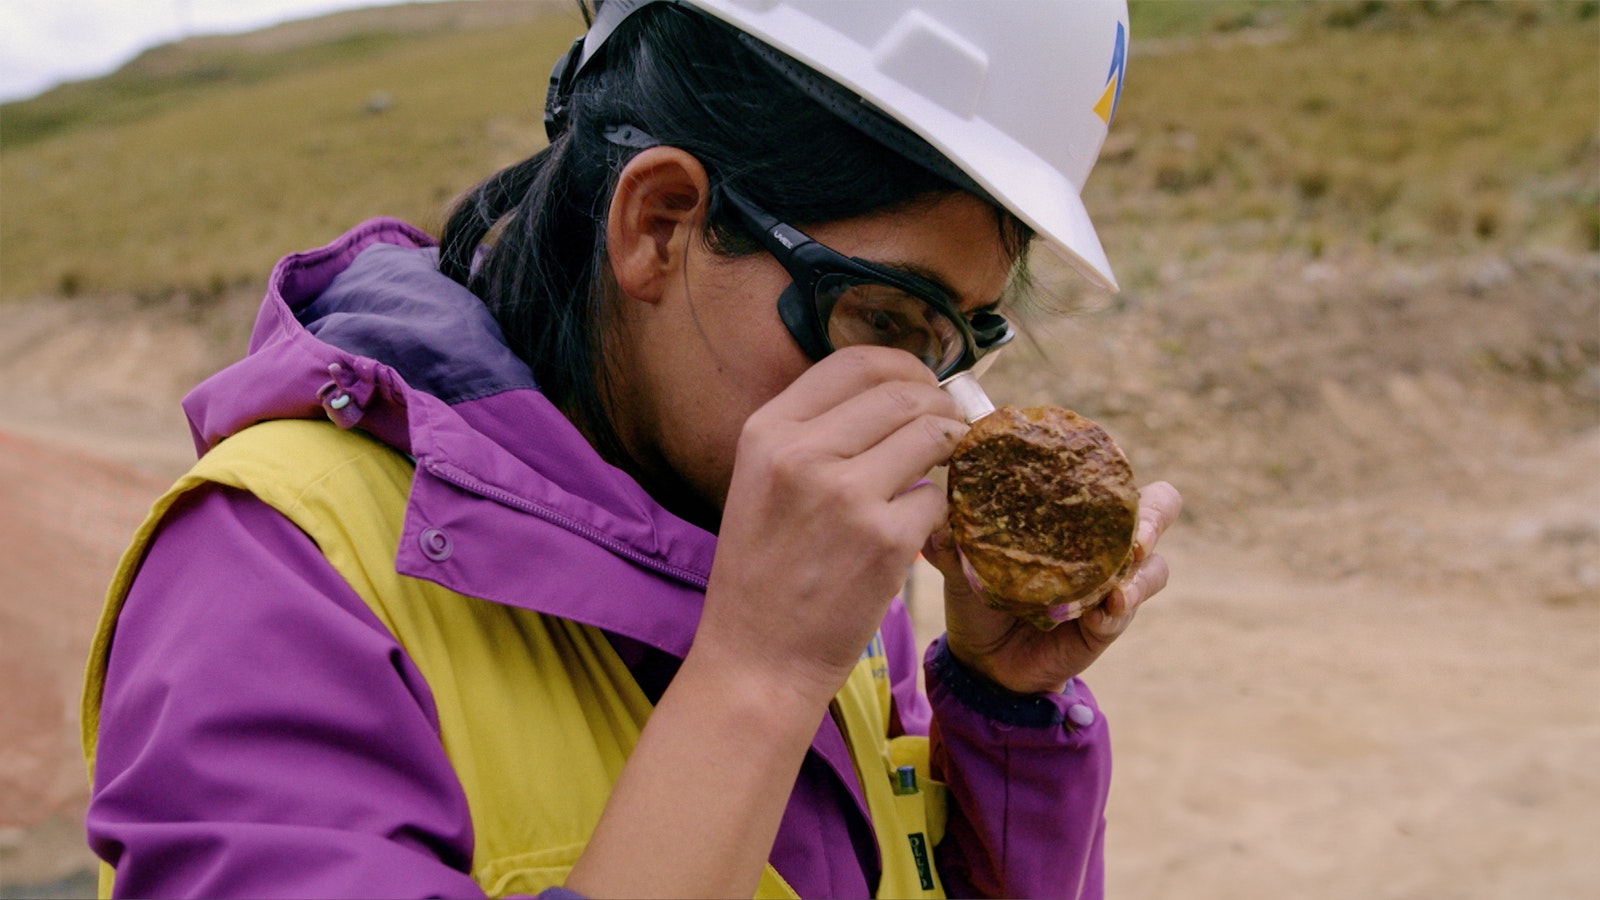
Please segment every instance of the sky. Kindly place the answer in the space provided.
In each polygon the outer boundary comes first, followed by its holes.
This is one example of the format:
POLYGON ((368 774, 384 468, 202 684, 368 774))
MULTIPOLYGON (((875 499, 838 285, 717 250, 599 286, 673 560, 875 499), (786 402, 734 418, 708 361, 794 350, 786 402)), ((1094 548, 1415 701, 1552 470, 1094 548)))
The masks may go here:
POLYGON ((244 32, 279 23, 346 9, 394 4, 403 0, 0 0, 0 102, 28 98, 64 81, 81 80, 107 74, 150 47, 191 35, 244 32))

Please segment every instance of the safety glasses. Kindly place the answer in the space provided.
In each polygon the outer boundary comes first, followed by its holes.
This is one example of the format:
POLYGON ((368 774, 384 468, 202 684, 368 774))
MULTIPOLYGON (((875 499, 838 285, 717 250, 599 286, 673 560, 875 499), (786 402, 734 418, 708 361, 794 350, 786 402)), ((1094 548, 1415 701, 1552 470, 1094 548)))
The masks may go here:
POLYGON ((940 287, 918 276, 840 254, 776 219, 726 184, 719 187, 731 211, 794 280, 777 300, 780 317, 803 351, 815 361, 842 347, 865 345, 895 347, 915 354, 942 380, 965 370, 987 367, 994 357, 993 352, 1010 341, 1015 333, 1005 318, 993 312, 979 311, 969 320, 940 287))
MULTIPOLYGON (((789 274, 794 282, 778 298, 780 318, 804 352, 816 361, 843 347, 865 345, 896 347, 915 354, 943 381, 966 370, 978 375, 995 359, 995 351, 1012 340, 1015 334, 1007 319, 991 311, 979 311, 969 320, 939 286, 912 274, 842 255, 776 219, 725 183, 718 187, 736 217, 789 274)), ((620 124, 604 128, 605 140, 620 147, 643 149, 660 145, 653 136, 632 125, 620 124)))

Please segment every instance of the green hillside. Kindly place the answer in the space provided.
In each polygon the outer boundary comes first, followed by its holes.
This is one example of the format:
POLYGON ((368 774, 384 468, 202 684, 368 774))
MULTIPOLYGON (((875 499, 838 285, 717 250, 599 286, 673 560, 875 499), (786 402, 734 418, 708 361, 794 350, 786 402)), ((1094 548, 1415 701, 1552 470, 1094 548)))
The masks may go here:
POLYGON ((1153 41, 1134 58, 1118 121, 1088 188, 1090 208, 1114 258, 1133 260, 1122 268, 1125 287, 1168 259, 1231 251, 1293 252, 1314 258, 1347 244, 1402 257, 1451 255, 1483 249, 1550 246, 1579 251, 1600 250, 1600 25, 1593 2, 1215 4, 1215 14, 1201 18, 1202 4, 1158 2, 1134 5, 1136 45, 1140 10, 1189 13, 1186 23, 1209 23, 1210 35, 1190 41, 1153 41))
POLYGON ((319 245, 362 218, 393 214, 431 227, 450 199, 496 168, 525 156, 543 142, 541 107, 550 64, 583 26, 573 5, 558 2, 524 3, 522 21, 487 27, 366 31, 264 52, 238 42, 198 42, 155 50, 108 79, 65 87, 32 101, 0 106, 0 297, 125 291, 160 296, 176 292, 206 295, 260 280, 282 253, 319 245))
MULTIPOLYGON (((1113 137, 1090 185, 1090 204, 1125 283, 1135 286, 1166 257, 1233 248, 1318 255, 1344 242, 1361 242, 1403 255, 1497 243, 1599 249, 1600 22, 1593 2, 1413 3, 1133 2, 1133 63, 1113 137)), ((536 150, 543 139, 539 113, 550 63, 582 25, 570 3, 520 3, 517 20, 470 27, 368 15, 364 27, 306 31, 295 41, 206 40, 155 50, 113 76, 0 108, 0 298, 113 293, 205 297, 259 282, 283 252, 320 245, 361 218, 392 214, 434 228, 449 200, 494 169, 536 150)))

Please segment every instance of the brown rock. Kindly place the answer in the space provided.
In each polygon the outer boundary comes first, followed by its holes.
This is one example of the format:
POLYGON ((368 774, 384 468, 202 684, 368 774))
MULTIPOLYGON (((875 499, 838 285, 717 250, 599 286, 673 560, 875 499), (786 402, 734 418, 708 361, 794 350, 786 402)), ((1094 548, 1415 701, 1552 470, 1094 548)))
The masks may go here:
POLYGON ((1023 408, 1003 407, 977 421, 952 455, 949 471, 950 521, 955 540, 992 605, 1047 630, 1094 607, 1106 596, 1131 564, 1139 501, 1131 467, 1121 450, 1099 425, 1069 410, 1046 406, 1023 408))

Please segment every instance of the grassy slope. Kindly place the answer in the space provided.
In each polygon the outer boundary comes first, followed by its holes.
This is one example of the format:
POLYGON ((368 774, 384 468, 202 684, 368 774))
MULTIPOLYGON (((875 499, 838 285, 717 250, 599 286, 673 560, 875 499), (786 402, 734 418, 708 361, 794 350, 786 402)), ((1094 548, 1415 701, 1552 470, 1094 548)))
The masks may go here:
MULTIPOLYGON (((1600 243, 1597 185, 1600 23, 1591 3, 1401 4, 1178 3, 1134 0, 1135 56, 1116 128, 1088 197, 1126 286, 1151 283, 1161 259, 1231 249, 1318 254, 1349 241, 1400 254, 1534 242, 1593 251, 1600 243)), ((549 18, 484 30, 353 34, 265 54, 212 47, 186 57, 175 48, 108 79, 0 108, 0 299, 60 293, 215 294, 234 285, 257 283, 282 252, 319 245, 363 217, 391 214, 433 226, 450 197, 542 143, 539 109, 549 65, 577 28, 575 14, 560 7, 549 18), (364 111, 379 92, 394 100, 381 115, 364 111)))
MULTIPOLYGON (((159 77, 125 80, 115 94, 132 98, 126 122, 89 104, 76 106, 76 120, 38 138, 0 144, 0 298, 71 292, 214 293, 240 282, 258 281, 284 251, 317 246, 361 218, 389 214, 432 225, 447 200, 499 166, 519 159, 542 144, 541 102, 550 63, 582 25, 564 6, 558 14, 521 24, 428 36, 381 34, 284 51, 282 60, 237 52, 223 68, 232 74, 208 79, 195 73, 219 68, 218 54, 159 77), (380 93, 393 102, 381 115, 365 108, 380 93)), ((0 111, 0 123, 27 112, 17 103, 0 111)))
POLYGON ((1088 201, 1115 256, 1126 260, 1123 284, 1148 282, 1163 258, 1245 250, 1301 253, 1313 258, 1344 243, 1358 243, 1384 254, 1416 256, 1535 244, 1590 251, 1600 249, 1600 171, 1600 23, 1583 4, 1555 3, 1447 7, 1426 15, 1427 5, 1414 2, 1358 22, 1345 19, 1359 4, 1327 4, 1291 27, 1237 37, 1156 47, 1133 61, 1118 123, 1089 187, 1088 201), (1192 225, 1187 231, 1149 225, 1192 225))

